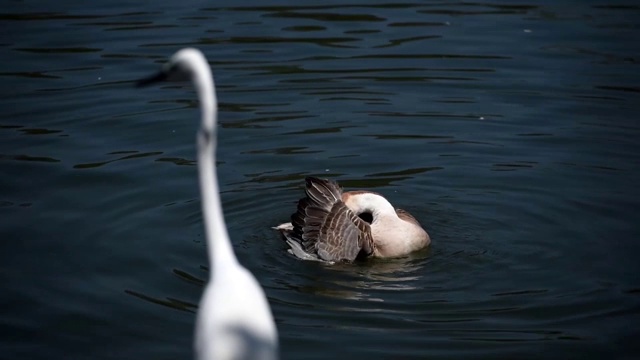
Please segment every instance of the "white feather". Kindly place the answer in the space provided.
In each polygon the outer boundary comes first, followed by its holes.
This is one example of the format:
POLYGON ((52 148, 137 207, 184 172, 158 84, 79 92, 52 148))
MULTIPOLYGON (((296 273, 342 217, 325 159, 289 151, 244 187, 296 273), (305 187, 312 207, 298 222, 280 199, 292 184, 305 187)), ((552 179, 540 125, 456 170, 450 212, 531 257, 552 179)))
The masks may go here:
POLYGON ((276 326, 265 293, 253 275, 237 261, 226 228, 219 194, 215 163, 217 112, 217 101, 214 83, 210 68, 203 54, 198 49, 186 48, 174 54, 163 68, 164 74, 170 76, 177 72, 185 74, 191 78, 198 96, 201 112, 201 124, 197 140, 198 164, 203 216, 210 266, 210 277, 203 294, 197 316, 195 335, 195 352, 198 360, 252 359, 272 360, 278 358, 278 338, 276 326))

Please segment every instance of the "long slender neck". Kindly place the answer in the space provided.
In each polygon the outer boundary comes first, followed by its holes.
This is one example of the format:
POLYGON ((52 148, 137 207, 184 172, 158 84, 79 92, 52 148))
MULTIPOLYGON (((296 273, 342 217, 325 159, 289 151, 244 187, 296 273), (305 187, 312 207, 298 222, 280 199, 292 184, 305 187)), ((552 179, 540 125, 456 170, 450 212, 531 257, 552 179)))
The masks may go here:
POLYGON ((358 215, 366 212, 372 214, 374 223, 380 215, 386 215, 395 216, 395 210, 391 204, 382 196, 374 193, 366 192, 351 192, 349 196, 346 198, 345 202, 348 207, 358 215))
POLYGON ((205 232, 211 269, 210 273, 211 279, 215 276, 230 263, 237 263, 237 259, 231 245, 226 226, 222 209, 215 164, 217 139, 216 135, 217 111, 217 100, 213 80, 209 66, 205 61, 205 66, 195 67, 194 72, 194 83, 199 99, 201 114, 201 127, 198 134, 198 164, 205 232))

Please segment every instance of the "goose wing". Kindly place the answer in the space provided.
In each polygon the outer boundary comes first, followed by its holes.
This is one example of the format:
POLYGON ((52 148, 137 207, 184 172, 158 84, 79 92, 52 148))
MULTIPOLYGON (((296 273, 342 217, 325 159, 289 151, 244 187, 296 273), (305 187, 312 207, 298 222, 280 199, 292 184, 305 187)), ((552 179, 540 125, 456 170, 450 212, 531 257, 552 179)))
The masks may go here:
POLYGON ((341 199, 342 191, 338 184, 329 180, 307 177, 306 182, 306 198, 299 200, 297 212, 292 215, 293 232, 301 241, 302 246, 306 252, 317 253, 320 258, 327 261, 354 261, 362 250, 366 255, 373 253, 373 243, 370 226, 347 207, 341 199))
POLYGON ((395 209, 397 215, 399 218, 412 223, 420 227, 422 227, 415 217, 405 210, 398 208, 395 209))

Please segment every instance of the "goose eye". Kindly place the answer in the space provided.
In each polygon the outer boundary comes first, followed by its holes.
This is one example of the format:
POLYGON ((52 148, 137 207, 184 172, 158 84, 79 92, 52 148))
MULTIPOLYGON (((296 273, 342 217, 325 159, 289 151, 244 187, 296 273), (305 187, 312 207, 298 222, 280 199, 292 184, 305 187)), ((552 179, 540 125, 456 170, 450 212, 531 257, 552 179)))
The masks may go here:
POLYGON ((373 218, 372 213, 368 212, 363 212, 365 213, 358 214, 358 217, 369 224, 370 224, 373 222, 373 218))

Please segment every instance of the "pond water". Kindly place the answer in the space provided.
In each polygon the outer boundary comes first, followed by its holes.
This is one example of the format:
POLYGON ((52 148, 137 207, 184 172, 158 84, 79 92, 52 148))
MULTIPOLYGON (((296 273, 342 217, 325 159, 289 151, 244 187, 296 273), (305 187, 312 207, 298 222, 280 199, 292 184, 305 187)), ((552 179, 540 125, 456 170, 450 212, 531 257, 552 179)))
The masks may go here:
POLYGON ((194 45, 206 54, 214 71, 220 103, 218 170, 227 225, 239 260, 254 273, 266 292, 280 333, 282 359, 568 358, 639 357, 640 285, 639 275, 640 137, 640 6, 634 2, 578 1, 396 2, 372 1, 336 2, 251 1, 230 7, 227 2, 134 2, 101 0, 90 2, 9 1, 1 9, 2 114, 0 118, 0 301, 1 359, 192 359, 193 326, 208 267, 201 218, 194 144, 198 115, 196 96, 187 82, 139 90, 132 82, 155 71, 177 49, 194 45), (431 234, 432 247, 404 258, 330 266, 300 261, 287 254, 284 242, 270 227, 289 219, 308 175, 334 178, 347 190, 375 190, 415 215, 431 234))

